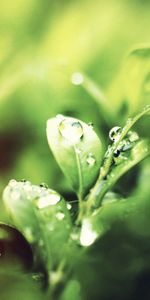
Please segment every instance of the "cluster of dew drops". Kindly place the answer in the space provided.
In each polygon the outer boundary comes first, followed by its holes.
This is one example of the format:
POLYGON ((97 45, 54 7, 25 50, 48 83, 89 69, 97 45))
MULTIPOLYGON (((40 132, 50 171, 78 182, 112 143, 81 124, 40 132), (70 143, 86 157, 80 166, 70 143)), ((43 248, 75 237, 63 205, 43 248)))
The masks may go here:
MULTIPOLYGON (((129 131, 127 135, 127 137, 120 141, 118 147, 117 145, 117 149, 114 152, 114 156, 117 160, 117 157, 121 156, 122 159, 127 159, 126 157, 121 155, 121 153, 125 152, 131 149, 135 141, 136 142, 139 138, 139 137, 137 133, 133 131, 129 131)), ((112 142, 115 143, 119 141, 122 132, 122 128, 118 126, 114 126, 109 132, 109 137, 112 142)), ((109 156, 110 151, 111 147, 112 146, 108 147, 108 151, 106 153, 106 157, 109 156)))
POLYGON ((15 198, 16 200, 22 197, 26 196, 27 199, 31 200, 36 199, 35 203, 37 207, 37 208, 42 209, 47 207, 48 206, 57 204, 61 199, 61 196, 56 192, 48 188, 48 187, 45 183, 41 183, 38 187, 38 185, 32 185, 30 181, 25 180, 17 181, 13 179, 9 182, 8 186, 9 192, 11 197, 15 198))
MULTIPOLYGON (((72 144, 75 145, 75 150, 78 155, 83 151, 77 147, 78 142, 81 141, 84 135, 84 132, 82 124, 77 120, 73 120, 68 118, 66 118, 62 115, 58 115, 55 117, 59 120, 58 127, 59 131, 61 135, 64 139, 68 141, 72 144)), ((123 160, 127 159, 126 156, 122 155, 124 152, 131 149, 133 145, 133 143, 139 139, 139 137, 137 133, 132 131, 129 131, 127 137, 122 140, 119 144, 117 148, 114 152, 114 160, 117 164, 120 160, 124 159, 123 160)), ((118 126, 114 126, 109 132, 109 137, 112 142, 115 143, 118 141, 122 132, 122 128, 118 126)), ((86 163, 91 167, 95 165, 96 161, 95 157, 94 157, 93 153, 89 153, 86 158, 86 163)), ((109 157, 111 150, 111 146, 108 146, 108 149, 105 155, 105 157, 109 157)), ((89 122, 88 126, 92 129, 93 129, 93 124, 89 122)))
MULTIPOLYGON (((8 186, 6 187, 7 197, 12 198, 18 201, 24 200, 25 198, 34 203, 37 209, 42 210, 46 209, 51 206, 54 206, 59 203, 62 199, 61 195, 55 191, 51 189, 49 189, 47 185, 45 183, 41 183, 39 186, 31 184, 31 182, 24 179, 20 181, 16 181, 15 179, 11 179, 9 182, 8 186)), ((25 233, 28 238, 29 241, 32 242, 34 241, 34 236, 32 231, 30 227, 25 227, 27 228, 24 228, 25 233)), ((64 213, 58 210, 55 215, 58 220, 59 221, 63 220, 65 216, 64 213)), ((67 203, 66 206, 68 210, 71 210, 72 206, 70 203, 67 203)))
MULTIPOLYGON (((75 145, 75 150, 78 155, 83 151, 81 149, 77 147, 78 142, 80 142, 84 136, 84 132, 82 124, 77 120, 75 121, 68 118, 64 118, 64 116, 62 115, 58 115, 55 117, 59 120, 58 127, 59 131, 62 137, 68 141, 72 144, 75 145)), ((93 153, 89 153, 86 158, 86 163, 91 167, 95 165, 96 161, 95 157, 94 157, 93 153)), ((90 122, 88 125, 90 129, 93 129, 93 124, 90 122)))

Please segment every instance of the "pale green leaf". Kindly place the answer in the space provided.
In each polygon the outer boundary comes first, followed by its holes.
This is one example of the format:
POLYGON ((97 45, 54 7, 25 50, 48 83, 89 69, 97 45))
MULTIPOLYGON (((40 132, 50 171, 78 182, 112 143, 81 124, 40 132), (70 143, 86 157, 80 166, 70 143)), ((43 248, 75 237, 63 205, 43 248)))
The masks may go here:
POLYGON ((101 142, 99 138, 95 132, 92 127, 81 121, 77 119, 63 116, 59 116, 48 120, 47 125, 47 136, 49 145, 53 153, 56 160, 64 173, 71 184, 77 195, 81 198, 86 195, 88 191, 97 178, 102 159, 102 146, 101 142))
POLYGON ((66 243, 69 237, 71 223, 69 213, 65 202, 59 194, 54 191, 43 186, 39 186, 33 185, 29 182, 18 182, 14 180, 11 180, 8 185, 5 189, 3 195, 3 200, 7 210, 10 215, 13 225, 16 226, 25 237, 32 247, 34 255, 34 260, 35 268, 42 265, 48 272, 53 265, 53 264, 59 261, 60 257, 65 255, 65 249, 66 243))
POLYGON ((112 84, 109 89, 108 97, 115 105, 115 109, 120 108, 125 103, 128 109, 128 112, 132 112, 137 110, 144 105, 149 104, 150 90, 150 47, 141 47, 131 51, 125 60, 122 66, 121 70, 118 75, 114 80, 112 84))

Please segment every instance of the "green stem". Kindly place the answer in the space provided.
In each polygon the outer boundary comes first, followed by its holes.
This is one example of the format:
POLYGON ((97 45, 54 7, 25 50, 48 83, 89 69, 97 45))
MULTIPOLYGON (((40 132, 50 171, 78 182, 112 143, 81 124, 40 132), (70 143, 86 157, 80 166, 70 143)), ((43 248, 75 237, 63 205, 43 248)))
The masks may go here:
MULTIPOLYGON (((100 205, 103 198, 106 193, 114 184, 126 171, 132 167, 132 163, 128 163, 128 160, 124 167, 123 168, 122 163, 119 167, 119 171, 118 168, 115 168, 117 171, 114 178, 113 177, 113 172, 111 172, 112 179, 108 181, 108 178, 106 181, 105 179, 108 174, 110 171, 113 162, 113 158, 114 152, 117 148, 118 147, 120 142, 121 142, 128 132, 132 127, 141 117, 150 112, 150 105, 148 105, 138 114, 134 117, 127 120, 127 122, 122 131, 119 138, 116 142, 115 141, 110 149, 109 156, 105 158, 104 159, 104 163, 102 167, 100 168, 100 172, 99 176, 95 185, 91 190, 89 196, 87 200, 87 215, 93 206, 97 206, 100 205)), ((137 163, 133 163, 134 166, 137 163)), ((139 161, 142 159, 141 157, 139 161)), ((147 157, 147 152, 146 155, 147 157)))
POLYGON ((141 141, 135 146, 138 147, 139 147, 138 155, 136 155, 134 159, 131 154, 131 158, 129 158, 116 167, 111 171, 107 180, 103 181, 103 184, 101 184, 101 188, 98 196, 95 200, 95 207, 99 207, 105 194, 106 194, 108 190, 110 190, 122 175, 126 173, 126 172, 137 164, 148 156, 150 155, 150 149, 148 149, 146 141, 141 141))

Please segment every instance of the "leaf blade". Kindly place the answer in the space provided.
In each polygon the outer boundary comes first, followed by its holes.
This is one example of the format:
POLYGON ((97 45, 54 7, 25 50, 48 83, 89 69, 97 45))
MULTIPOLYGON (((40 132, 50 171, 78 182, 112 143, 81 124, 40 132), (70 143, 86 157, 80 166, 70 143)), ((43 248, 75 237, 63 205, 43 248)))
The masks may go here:
POLYGON ((47 123, 47 136, 49 145, 56 160, 62 170, 75 191, 80 198, 84 197, 96 179, 98 175, 99 169, 102 159, 102 145, 100 140, 92 128, 85 123, 77 119, 62 116, 62 121, 56 118, 49 119, 47 123), (77 122, 81 124, 83 131, 83 136, 75 143, 69 140, 70 137, 67 139, 62 136, 59 130, 59 125, 63 120, 67 121, 66 120, 72 124, 77 123, 77 122), (91 160, 86 160, 91 153, 91 160), (90 162, 92 161, 91 165, 87 163, 90 162))

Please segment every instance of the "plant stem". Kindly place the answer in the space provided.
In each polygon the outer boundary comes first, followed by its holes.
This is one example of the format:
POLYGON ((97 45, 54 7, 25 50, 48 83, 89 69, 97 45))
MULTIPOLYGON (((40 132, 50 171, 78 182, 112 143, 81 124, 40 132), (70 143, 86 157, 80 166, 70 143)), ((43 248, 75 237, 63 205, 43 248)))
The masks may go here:
MULTIPOLYGON (((88 215, 91 209, 91 208, 100 205, 103 198, 106 193, 122 175, 123 174, 142 159, 141 156, 138 161, 129 162, 129 160, 122 165, 122 164, 117 168, 116 168, 112 171, 110 175, 111 175, 110 179, 105 180, 106 177, 110 171, 113 162, 113 158, 114 152, 117 148, 118 147, 120 142, 121 142, 128 132, 132 127, 141 117, 150 112, 150 105, 148 105, 138 114, 134 117, 133 118, 129 118, 120 135, 116 142, 114 142, 110 149, 108 157, 104 157, 104 163, 100 170, 99 176, 94 187, 91 190, 87 200, 87 213, 88 215)), ((145 153, 143 158, 148 155, 145 153)))

